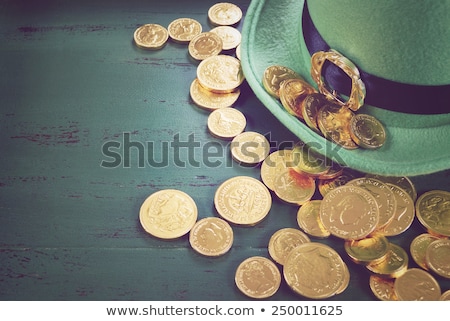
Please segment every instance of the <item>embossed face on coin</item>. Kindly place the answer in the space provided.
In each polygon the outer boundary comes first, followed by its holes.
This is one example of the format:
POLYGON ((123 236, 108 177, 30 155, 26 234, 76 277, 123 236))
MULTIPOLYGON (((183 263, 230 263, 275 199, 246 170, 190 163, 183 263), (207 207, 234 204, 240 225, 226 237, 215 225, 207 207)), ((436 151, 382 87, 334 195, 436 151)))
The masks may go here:
POLYGON ((134 35, 134 40, 137 46, 145 49, 149 49, 154 50, 162 48, 166 43, 169 37, 167 29, 157 24, 145 24, 136 29, 134 35))
POLYGON ((192 247, 197 252, 206 256, 219 256, 228 252, 232 245, 233 241, 233 231, 230 225, 225 220, 215 217, 208 217, 200 220, 194 225, 189 234, 189 240, 192 247))

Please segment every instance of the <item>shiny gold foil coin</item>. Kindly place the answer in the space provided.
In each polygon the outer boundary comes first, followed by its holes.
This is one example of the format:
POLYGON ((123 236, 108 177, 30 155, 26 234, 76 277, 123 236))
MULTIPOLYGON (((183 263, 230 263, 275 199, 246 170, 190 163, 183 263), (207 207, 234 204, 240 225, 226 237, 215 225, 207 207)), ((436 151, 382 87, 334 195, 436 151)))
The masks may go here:
POLYGON ((242 37, 240 32, 237 28, 229 26, 219 26, 210 30, 210 32, 214 33, 221 38, 223 46, 223 50, 229 50, 237 48, 237 46, 241 43, 241 39, 242 37))
POLYGON ((440 299, 439 297, 439 301, 450 301, 450 290, 448 290, 442 293, 440 299))
POLYGON ((314 299, 323 299, 331 297, 344 291, 348 280, 348 268, 338 253, 328 245, 316 242, 308 242, 298 246, 291 251, 285 261, 283 268, 283 273, 285 281, 294 292, 304 297, 314 299))
POLYGON ((369 284, 372 292, 376 298, 382 301, 396 301, 398 300, 395 293, 394 287, 394 283, 395 279, 382 277, 374 274, 371 274, 369 278, 369 284))
POLYGON ((317 115, 320 108, 329 102, 326 98, 326 96, 321 93, 316 93, 307 94, 302 102, 300 107, 301 109, 302 117, 307 125, 316 132, 320 134, 321 132, 318 126, 317 121, 317 115))
POLYGON ((313 177, 317 177, 327 174, 331 167, 331 161, 321 154, 306 144, 299 143, 294 146, 293 151, 293 157, 294 165, 293 167, 297 172, 306 174, 313 177))
POLYGON ((255 257, 250 257, 241 262, 237 268, 235 274, 235 283, 237 287, 242 293, 251 298, 260 299, 268 298, 274 295, 279 289, 281 282, 281 274, 276 264, 267 258, 259 256, 253 256, 255 257))
POLYGON ((223 93, 228 93, 233 91, 243 83, 244 77, 239 59, 228 55, 219 54, 205 59, 200 62, 197 68, 197 78, 201 85, 214 92, 223 93))
POLYGON ((371 193, 364 189, 359 187, 343 185, 332 190, 323 197, 322 203, 320 209, 320 218, 322 223, 331 234, 339 238, 346 240, 356 240, 365 238, 373 232, 378 225, 379 215, 379 209, 375 198, 371 193))
POLYGON ((408 264, 409 260, 407 252, 403 248, 396 244, 390 242, 390 248, 384 259, 378 262, 369 263, 366 267, 370 271, 381 277, 396 278, 400 276, 405 273, 408 268, 408 264))
POLYGON ((232 3, 225 2, 221 2, 215 4, 209 8, 208 13, 208 17, 210 22, 214 25, 234 25, 238 23, 242 18, 243 14, 241 9, 236 5, 232 3))
POLYGON ((195 37, 202 32, 202 26, 197 20, 190 18, 178 18, 171 22, 168 26, 168 31, 170 38, 176 42, 183 43, 188 43, 195 37))
POLYGON ((408 193, 413 200, 415 202, 417 198, 417 192, 415 187, 411 179, 405 176, 396 177, 392 176, 387 176, 371 174, 366 174, 367 177, 371 177, 380 180, 385 183, 390 183, 390 184, 398 186, 408 193))
POLYGON ((283 150, 278 150, 271 153, 265 158, 261 165, 260 173, 262 182, 271 190, 274 191, 274 184, 275 180, 280 173, 283 172, 292 166, 292 150, 288 149, 281 149, 283 150))
POLYGON ((408 193, 396 185, 393 185, 389 183, 385 183, 391 190, 394 194, 396 201, 396 209, 394 215, 394 219, 388 224, 382 228, 378 229, 377 232, 386 236, 394 236, 399 235, 407 230, 411 225, 414 219, 415 215, 415 210, 414 203, 408 193))
POLYGON ((299 230, 294 228, 283 228, 278 230, 273 234, 269 240, 268 249, 269 254, 273 260, 283 266, 286 259, 291 250, 292 250, 297 246, 304 243, 310 242, 309 238, 306 234, 299 230))
POLYGON ((417 265, 423 269, 428 270, 428 267, 426 263, 426 251, 430 243, 434 241, 439 239, 438 237, 428 233, 422 233, 413 239, 410 245, 410 252, 411 256, 417 265))
POLYGON ((426 250, 426 263, 430 270, 431 271, 442 277, 450 279, 450 239, 443 238, 434 241, 430 243, 426 250))
POLYGON ((208 217, 197 221, 190 231, 189 236, 189 241, 192 248, 197 252, 203 255, 213 257, 220 256, 228 252, 232 246, 233 242, 233 231, 228 222, 220 218, 214 217, 208 217))
POLYGON ((210 57, 218 55, 222 52, 223 45, 222 40, 217 34, 210 32, 202 32, 196 36, 189 42, 188 49, 190 56, 196 60, 203 60, 210 57))
POLYGON ((242 53, 242 49, 241 49, 242 47, 240 43, 236 48, 235 50, 235 54, 237 59, 241 60, 242 53))
POLYGON ((145 24, 136 29, 134 33, 134 38, 135 44, 139 47, 146 49, 154 50, 161 49, 166 43, 168 39, 169 35, 167 29, 162 26, 158 24, 145 24))
POLYGON ((270 95, 278 99, 280 98, 279 89, 280 91, 280 85, 283 80, 295 78, 296 79, 303 79, 298 73, 291 69, 287 67, 279 65, 273 65, 266 68, 263 75, 262 82, 265 89, 270 95))
POLYGON ((270 151, 270 144, 266 137, 259 133, 251 131, 246 131, 234 137, 231 143, 230 147, 232 156, 234 160, 243 165, 255 165, 261 163, 269 155, 270 151))
POLYGON ((420 195, 416 202, 416 215, 421 224, 426 228, 429 233, 450 237, 450 192, 441 190, 431 190, 420 195))
POLYGON ((387 238, 381 235, 374 236, 370 236, 363 239, 357 240, 346 240, 344 244, 344 248, 346 252, 352 260, 354 262, 358 264, 366 264, 379 262, 385 258, 390 247, 390 244, 387 238))
POLYGON ((141 207, 139 216, 141 225, 147 233, 162 239, 172 239, 180 237, 188 233, 197 221, 197 207, 195 201, 187 194, 179 190, 171 189, 164 189, 151 194, 143 203, 141 207))
POLYGON ((303 118, 302 110, 301 109, 301 105, 306 96, 307 95, 315 92, 316 90, 309 84, 305 81, 298 78, 284 79, 280 84, 279 91, 280 100, 283 106, 289 114, 290 114, 301 119, 303 118))
POLYGON ((386 138, 386 132, 384 127, 382 123, 377 119, 373 116, 366 114, 357 113, 350 121, 350 134, 354 142, 359 146, 363 148, 370 149, 374 149, 379 148, 385 144, 386 138))
POLYGON ((337 178, 327 179, 320 179, 321 176, 319 176, 318 187, 319 191, 323 198, 328 192, 340 186, 342 186, 346 184, 350 181, 358 177, 353 171, 349 170, 346 168, 344 168, 341 174, 336 177, 337 178))
POLYGON ((294 169, 289 168, 284 171, 278 174, 274 182, 274 191, 278 198, 290 204, 301 205, 310 200, 314 194, 316 189, 315 180, 311 177, 304 174, 299 174, 294 169))
POLYGON ((192 100, 195 104, 201 108, 206 110, 211 111, 222 108, 231 107, 236 102, 239 97, 241 92, 239 88, 237 88, 233 91, 228 93, 216 93, 209 90, 205 88, 199 83, 196 77, 192 82, 190 88, 190 96, 192 100))
POLYGON ((408 270, 394 281, 394 291, 399 301, 438 301, 441 295, 441 291, 440 286, 436 279, 428 272, 418 268, 412 268, 408 270))
POLYGON ((332 141, 346 149, 356 149, 358 146, 351 137, 349 127, 350 121, 354 115, 352 111, 345 107, 335 104, 329 103, 320 108, 317 114, 317 124, 324 137, 332 141))
POLYGON ((236 109, 232 108, 221 108, 213 111, 208 117, 207 126, 211 134, 216 137, 223 139, 231 139, 243 132, 246 126, 246 119, 243 113, 236 109))
POLYGON ((300 206, 297 212, 297 222, 299 227, 308 235, 319 238, 326 238, 330 236, 330 232, 324 227, 320 219, 320 207, 322 200, 311 200, 306 202, 300 206))
POLYGON ((347 183, 347 185, 357 186, 365 189, 371 193, 376 199, 379 209, 380 216, 379 221, 377 228, 382 228, 389 224, 394 219, 394 215, 397 208, 396 198, 390 188, 384 183, 379 180, 373 178, 367 177, 360 177, 362 178, 357 178, 347 183))
POLYGON ((265 218, 269 212, 272 204, 272 198, 270 192, 264 184, 258 180, 254 178, 246 176, 236 176, 225 181, 219 186, 215 193, 214 202, 215 207, 218 213, 221 217, 229 222, 239 225, 250 226, 257 224, 265 218))

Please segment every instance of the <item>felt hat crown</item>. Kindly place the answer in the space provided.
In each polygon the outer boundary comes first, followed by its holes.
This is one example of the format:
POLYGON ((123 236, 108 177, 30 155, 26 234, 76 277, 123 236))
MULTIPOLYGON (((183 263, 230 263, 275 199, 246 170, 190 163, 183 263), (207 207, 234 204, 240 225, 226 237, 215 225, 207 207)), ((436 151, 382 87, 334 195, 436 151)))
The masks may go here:
MULTIPOLYGON (((418 176, 450 169, 450 40, 450 1, 365 0, 323 0, 319 1, 287 0, 253 0, 248 8, 242 31, 241 58, 242 66, 247 82, 261 102, 273 113, 276 118, 303 142, 313 145, 317 151, 354 169, 368 173, 390 176, 418 176), (265 90, 262 81, 264 70, 270 65, 282 65, 294 70, 311 84, 317 87, 311 76, 311 57, 315 52, 331 50, 336 50, 356 65, 366 88, 364 104, 358 112, 371 114, 381 121, 387 131, 387 140, 381 148, 375 150, 334 148, 332 143, 285 110, 281 103, 265 90)), ((351 89, 349 78, 337 66, 331 64, 322 74, 329 86, 346 97, 351 89)))

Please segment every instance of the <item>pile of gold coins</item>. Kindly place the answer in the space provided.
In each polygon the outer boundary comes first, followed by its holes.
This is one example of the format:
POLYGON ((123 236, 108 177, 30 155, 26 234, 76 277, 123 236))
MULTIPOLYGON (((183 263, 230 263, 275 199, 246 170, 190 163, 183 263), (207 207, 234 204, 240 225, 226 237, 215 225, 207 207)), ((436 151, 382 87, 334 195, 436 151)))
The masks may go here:
POLYGON ((346 106, 338 103, 336 99, 330 99, 329 96, 319 90, 319 92, 312 86, 305 81, 303 77, 288 67, 279 65, 272 65, 265 69, 262 80, 263 86, 270 95, 279 100, 287 112, 303 122, 317 133, 321 135, 346 149, 355 149, 360 147, 367 149, 376 149, 382 147, 386 140, 386 132, 381 122, 372 115, 361 113, 356 113, 346 106))
MULTIPOLYGON (((195 201, 183 191, 172 189, 163 189, 152 194, 142 203, 139 215, 141 225, 148 234, 160 239, 175 239, 188 234, 191 247, 199 254, 210 257, 222 256, 232 248, 234 237, 233 229, 237 227, 251 227, 263 221, 270 212, 274 196, 289 205, 297 207, 297 226, 278 230, 268 239, 268 257, 259 256, 249 257, 236 266, 234 282, 237 288, 248 297, 258 299, 268 298, 276 294, 283 280, 295 294, 312 299, 325 299, 341 293, 348 287, 351 277, 347 264, 336 250, 320 241, 329 237, 342 240, 347 257, 353 263, 365 266, 369 274, 368 282, 375 297, 381 300, 450 300, 450 290, 443 292, 434 276, 450 278, 450 192, 434 190, 418 196, 414 186, 407 177, 385 177, 360 173, 342 167, 316 152, 301 141, 290 148, 270 152, 270 144, 265 136, 257 132, 245 131, 246 117, 232 106, 239 96, 239 86, 244 80, 239 61, 239 38, 237 29, 229 29, 242 18, 242 11, 232 3, 217 3, 208 10, 209 21, 221 28, 221 32, 202 32, 200 23, 188 18, 177 19, 169 25, 168 31, 161 26, 145 25, 137 29, 134 35, 136 45, 148 49, 161 49, 170 35, 173 40, 186 43, 191 57, 198 61, 197 76, 190 88, 190 96, 197 106, 210 111, 206 124, 211 136, 229 141, 232 159, 241 165, 260 168, 260 179, 247 176, 238 176, 227 179, 218 186, 214 196, 214 205, 217 215, 199 219, 195 201), (409 248, 411 256, 420 268, 410 268, 407 251, 387 238, 406 232, 416 217, 426 232, 416 237, 409 248), (223 52, 235 48, 236 58, 223 52), (233 38, 232 44, 225 45, 225 38, 233 38), (222 32, 233 36, 220 38, 222 32)), ((266 90, 279 99, 290 113, 301 118, 312 128, 348 148, 358 145, 367 148, 375 148, 382 145, 383 140, 378 123, 363 114, 348 116, 347 111, 335 110, 333 116, 327 114, 337 106, 317 92, 292 70, 281 66, 268 67, 263 79, 266 90), (375 128, 366 129, 367 124, 374 124, 375 128), (371 138, 367 137, 368 132, 377 133, 371 138), (331 106, 321 112, 324 105, 331 106), (332 123, 340 127, 330 128, 332 123)))

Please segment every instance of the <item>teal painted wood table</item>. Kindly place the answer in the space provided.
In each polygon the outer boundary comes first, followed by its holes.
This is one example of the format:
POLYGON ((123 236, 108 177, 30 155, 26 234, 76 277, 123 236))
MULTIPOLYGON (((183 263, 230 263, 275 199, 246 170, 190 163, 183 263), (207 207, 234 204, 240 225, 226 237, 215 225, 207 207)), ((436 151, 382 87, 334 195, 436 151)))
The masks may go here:
MULTIPOLYGON (((144 23, 157 23, 167 27, 175 18, 186 17, 197 19, 206 31, 211 29, 206 13, 215 1, 140 0, 108 1, 7 0, 0 2, 0 195, 0 300, 249 300, 234 285, 235 268, 247 257, 257 255, 269 257, 267 246, 270 236, 281 227, 297 227, 296 214, 298 207, 281 202, 273 194, 273 203, 268 217, 254 227, 234 227, 234 245, 226 255, 216 258, 207 258, 192 251, 187 236, 170 241, 156 239, 145 232, 139 222, 139 207, 150 194, 161 189, 174 188, 188 193, 197 203, 199 218, 216 216, 213 200, 216 189, 226 179, 242 174, 260 179, 259 167, 243 167, 231 159, 228 142, 211 136, 206 127, 209 112, 196 107, 189 95, 190 84, 196 76, 197 64, 188 57, 187 45, 170 41, 159 51, 145 51, 133 45, 133 32, 144 23)), ((283 142, 294 143, 298 140, 269 113, 244 81, 241 95, 235 105, 247 118, 247 129, 264 134, 277 146, 283 142)), ((345 292, 329 300, 375 300, 369 288, 367 269, 348 261, 341 240, 331 238, 319 241, 331 245, 344 257, 351 271, 351 281, 345 292)), ((419 181, 418 192, 434 188, 450 188, 448 181, 449 173, 440 173, 419 181)), ((391 240, 407 249, 413 237, 423 230, 415 221, 409 231, 391 240)), ((272 300, 303 300, 283 282, 272 300)), ((242 29, 249 0, 235 0, 245 14, 236 28, 242 29)), ((443 291, 450 288, 449 280, 439 279, 443 291)))

